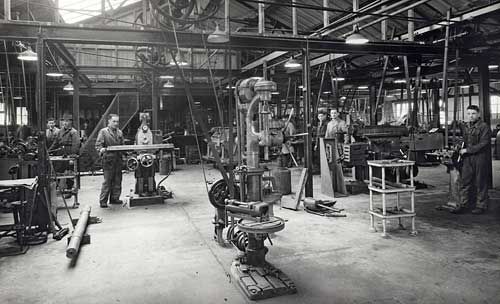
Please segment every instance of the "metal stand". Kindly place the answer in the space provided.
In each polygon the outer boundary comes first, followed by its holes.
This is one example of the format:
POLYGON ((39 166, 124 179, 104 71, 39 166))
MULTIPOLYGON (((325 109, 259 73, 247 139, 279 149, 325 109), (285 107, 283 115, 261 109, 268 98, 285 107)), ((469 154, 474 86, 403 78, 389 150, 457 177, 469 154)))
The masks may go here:
POLYGON ((412 225, 411 235, 417 235, 417 231, 415 227, 415 198, 414 193, 415 189, 413 175, 413 171, 414 161, 400 160, 376 160, 374 161, 368 161, 369 171, 369 184, 370 204, 369 208, 370 220, 370 230, 374 232, 376 231, 374 220, 375 217, 381 218, 383 229, 382 237, 387 237, 386 230, 386 223, 388 219, 398 219, 400 228, 404 229, 402 222, 402 218, 410 218, 412 225), (410 210, 400 207, 400 193, 410 193, 411 203, 410 210), (400 182, 400 168, 409 167, 410 173, 410 186, 400 182), (396 182, 390 182, 386 180, 386 168, 394 169, 396 172, 396 182), (373 192, 382 194, 382 208, 374 208, 373 192), (386 194, 396 194, 396 207, 387 207, 386 194), (382 175, 380 179, 373 176, 373 167, 381 168, 382 175))

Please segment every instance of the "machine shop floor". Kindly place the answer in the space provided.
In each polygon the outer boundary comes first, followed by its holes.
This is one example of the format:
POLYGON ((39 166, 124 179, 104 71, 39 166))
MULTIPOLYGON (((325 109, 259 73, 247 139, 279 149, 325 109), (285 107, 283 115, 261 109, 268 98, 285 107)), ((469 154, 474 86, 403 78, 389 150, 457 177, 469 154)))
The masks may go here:
MULTIPOLYGON (((347 218, 325 218, 306 213, 302 209, 296 212, 276 207, 275 214, 288 220, 285 230, 276 234, 266 259, 285 272, 297 284, 298 294, 259 301, 263 303, 497 303, 500 296, 500 222, 500 191, 492 191, 491 212, 485 215, 457 215, 435 210, 435 206, 444 203, 447 195, 448 177, 443 167, 421 168, 418 180, 434 186, 429 189, 418 190, 416 198, 418 236, 410 237, 407 231, 397 230, 397 222, 389 224, 390 239, 382 239, 379 233, 369 233, 368 194, 337 198, 337 206, 346 209, 347 218)), ((51 239, 47 244, 32 247, 25 255, 0 258, 0 303, 249 303, 229 275, 230 263, 238 251, 234 248, 221 248, 213 240, 213 208, 208 202, 200 166, 183 166, 166 180, 166 185, 175 195, 167 204, 129 209, 118 206, 105 210, 99 208, 97 199, 102 177, 82 177, 81 202, 92 206, 92 215, 102 217, 103 223, 89 226, 88 231, 92 239, 92 244, 83 246, 76 265, 71 268, 65 254, 66 239, 58 242, 51 239)), ((127 194, 134 181, 132 173, 124 176, 123 193, 127 194)), ((297 187, 300 170, 295 168, 292 172, 292 189, 297 187)), ((207 173, 209 180, 214 181, 220 177, 216 170, 210 168, 207 173)), ((62 223, 69 223, 66 215, 61 209, 58 216, 62 223)), ((315 176, 315 193, 319 193, 319 176, 315 176)), ((500 163, 496 161, 493 169, 500 173, 500 163)), ((72 210, 75 217, 80 211, 72 210)))

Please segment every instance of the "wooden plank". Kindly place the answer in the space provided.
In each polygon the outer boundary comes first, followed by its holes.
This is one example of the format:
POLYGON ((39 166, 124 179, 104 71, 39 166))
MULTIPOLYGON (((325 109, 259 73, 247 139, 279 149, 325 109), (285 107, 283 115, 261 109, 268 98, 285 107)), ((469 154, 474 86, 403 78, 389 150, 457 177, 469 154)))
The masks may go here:
POLYGON ((327 158, 326 149, 325 143, 323 138, 320 138, 320 160, 321 182, 321 193, 330 197, 335 198, 334 191, 334 185, 332 179, 332 175, 330 170, 330 166, 327 158))
POLYGON ((307 168, 302 169, 302 170, 297 191, 295 197, 294 201, 290 202, 289 201, 285 201, 282 203, 282 207, 288 209, 297 211, 298 209, 305 186, 306 182, 307 179, 306 179, 308 172, 307 168))

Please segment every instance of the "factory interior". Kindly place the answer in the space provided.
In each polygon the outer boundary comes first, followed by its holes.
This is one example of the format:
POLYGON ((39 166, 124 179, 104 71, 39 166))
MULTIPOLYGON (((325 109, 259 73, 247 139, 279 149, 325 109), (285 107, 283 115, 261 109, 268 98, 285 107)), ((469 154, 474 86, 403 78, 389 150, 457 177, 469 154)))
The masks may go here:
POLYGON ((444 303, 500 303, 500 16, 500 1, 484 0, 99 0, 3 0, 0 9, 0 303, 444 303))

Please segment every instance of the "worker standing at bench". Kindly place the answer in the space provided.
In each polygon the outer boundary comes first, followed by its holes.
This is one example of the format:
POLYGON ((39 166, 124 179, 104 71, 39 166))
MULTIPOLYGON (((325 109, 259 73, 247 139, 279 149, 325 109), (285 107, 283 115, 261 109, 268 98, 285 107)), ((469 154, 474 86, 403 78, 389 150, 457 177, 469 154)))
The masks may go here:
POLYGON ((99 153, 102 159, 102 163, 104 179, 102 186, 99 200, 101 208, 108 208, 108 199, 110 204, 123 204, 120 199, 122 178, 122 160, 121 153, 117 151, 112 152, 107 150, 107 147, 121 145, 124 143, 124 138, 122 132, 119 128, 119 116, 116 114, 110 114, 108 117, 108 126, 99 131, 96 142, 96 149, 99 153))

